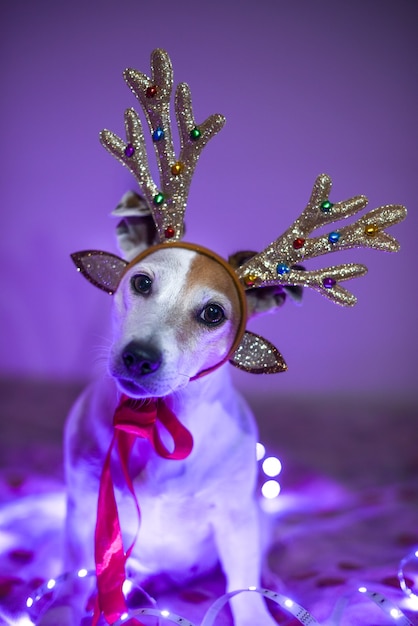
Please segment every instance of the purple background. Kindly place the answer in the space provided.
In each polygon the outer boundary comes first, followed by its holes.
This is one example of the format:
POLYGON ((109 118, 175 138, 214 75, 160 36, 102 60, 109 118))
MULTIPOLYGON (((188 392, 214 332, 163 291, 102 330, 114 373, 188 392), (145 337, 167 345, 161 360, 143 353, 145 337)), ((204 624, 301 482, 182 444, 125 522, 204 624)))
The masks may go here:
POLYGON ((1 264, 0 374, 67 379, 90 377, 96 371, 107 342, 111 299, 80 278, 69 259, 70 252, 91 247, 115 252, 114 221, 107 216, 125 191, 136 186, 128 171, 111 158, 98 143, 98 132, 106 127, 123 134, 123 109, 138 105, 121 78, 122 69, 131 66, 149 74, 149 54, 154 47, 165 47, 173 59, 175 80, 190 83, 198 123, 215 111, 227 115, 227 126, 206 148, 196 169, 187 212, 188 239, 206 245, 225 255, 238 249, 261 249, 288 227, 304 208, 316 175, 326 171, 335 181, 331 199, 335 201, 359 194, 368 195, 370 208, 389 203, 403 203, 410 209, 407 221, 391 230, 403 244, 397 256, 369 251, 353 251, 326 258, 326 265, 346 259, 368 264, 369 276, 349 283, 360 300, 355 309, 342 309, 315 293, 307 293, 302 308, 288 304, 283 310, 249 325, 274 342, 286 357, 290 372, 280 377, 256 377, 233 370, 238 384, 249 391, 287 393, 359 393, 416 396, 418 367, 416 334, 417 300, 415 261, 417 222, 417 42, 418 4, 412 0, 357 0, 349 2, 301 0, 215 1, 205 3, 183 0, 105 0, 95 1, 19 0, 1 4, 1 143, 2 183, 0 193, 1 264))

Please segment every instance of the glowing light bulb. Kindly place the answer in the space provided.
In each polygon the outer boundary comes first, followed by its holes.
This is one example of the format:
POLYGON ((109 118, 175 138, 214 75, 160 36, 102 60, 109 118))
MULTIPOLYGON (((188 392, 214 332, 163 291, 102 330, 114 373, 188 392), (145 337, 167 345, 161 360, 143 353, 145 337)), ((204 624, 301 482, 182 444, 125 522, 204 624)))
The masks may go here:
POLYGON ((363 586, 361 587, 359 587, 358 590, 360 593, 365 593, 367 592, 367 588, 363 586))
POLYGON ((280 474, 282 469, 282 465, 279 459, 275 457, 268 457, 263 461, 262 468, 265 474, 270 477, 274 477, 280 474))
POLYGON ((287 608, 291 608, 294 604, 294 602, 290 599, 286 599, 284 603, 287 608))
POLYGON ((411 595, 410 597, 406 599, 405 604, 410 611, 418 612, 418 597, 415 595, 411 595))
POLYGON ((128 618, 129 617, 129 613, 126 612, 124 613, 120 616, 121 621, 122 620, 124 620, 128 618))
POLYGON ((33 606, 34 602, 33 598, 32 597, 28 597, 26 601, 26 604, 27 608, 31 608, 33 606))
POLYGON ((390 611, 390 615, 395 619, 400 619, 398 618, 402 617, 402 614, 400 610, 396 608, 392 608, 390 611))
POLYGON ((264 445, 258 442, 256 445, 256 455, 257 461, 259 461, 264 458, 266 451, 264 445))
POLYGON ((416 555, 414 556, 418 558, 418 550, 417 550, 414 555, 416 555))
POLYGON ((81 578, 86 577, 88 573, 88 570, 84 568, 82 568, 77 572, 77 576, 81 578))
POLYGON ((248 589, 251 591, 255 591, 256 590, 256 586, 250 586, 248 589))
POLYGON ((262 494, 265 498, 269 499, 273 499, 277 497, 279 495, 280 491, 281 490, 280 485, 277 481, 273 480, 269 480, 264 483, 261 489, 262 494))
POLYGON ((47 588, 50 590, 54 588, 56 584, 56 581, 54 579, 50 579, 47 583, 47 588))
POLYGON ((127 579, 124 580, 122 587, 122 591, 125 595, 130 593, 131 589, 132 591, 133 584, 131 580, 127 579))
POLYGON ((161 612, 160 612, 163 617, 169 617, 170 613, 168 610, 161 610, 161 612))

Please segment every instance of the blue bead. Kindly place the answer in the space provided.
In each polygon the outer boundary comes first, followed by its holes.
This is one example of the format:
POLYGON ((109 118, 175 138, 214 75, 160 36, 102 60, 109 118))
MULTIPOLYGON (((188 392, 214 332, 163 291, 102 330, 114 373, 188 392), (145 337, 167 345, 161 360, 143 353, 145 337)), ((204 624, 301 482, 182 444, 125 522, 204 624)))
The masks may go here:
POLYGON ((328 241, 333 244, 337 243, 339 240, 341 236, 340 232, 334 231, 328 234, 328 241))
POLYGON ((160 140, 164 139, 165 135, 164 131, 161 127, 157 127, 155 131, 153 132, 152 137, 153 141, 156 142, 160 141, 160 140))
POLYGON ((277 272, 279 275, 283 275, 287 273, 289 273, 290 269, 289 266, 284 263, 279 263, 277 266, 277 272))

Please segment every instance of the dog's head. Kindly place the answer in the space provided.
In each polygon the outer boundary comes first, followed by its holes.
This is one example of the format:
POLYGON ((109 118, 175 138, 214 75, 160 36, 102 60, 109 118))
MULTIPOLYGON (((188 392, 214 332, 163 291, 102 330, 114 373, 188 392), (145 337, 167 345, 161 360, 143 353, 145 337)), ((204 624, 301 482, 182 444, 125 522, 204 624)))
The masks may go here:
MULTIPOLYGON (((163 396, 182 388, 190 381, 207 374, 229 360, 237 366, 242 366, 234 358, 244 336, 269 345, 265 340, 245 331, 248 318, 283 305, 286 295, 282 288, 272 288, 246 291, 235 270, 254 253, 237 253, 227 261, 212 251, 197 245, 180 242, 155 244, 156 231, 151 214, 138 194, 127 192, 112 214, 120 219, 116 230, 119 249, 126 260, 106 253, 89 251, 73 255, 75 262, 84 275, 97 286, 113 295, 113 337, 109 358, 109 370, 123 392, 133 397, 163 396)), ((276 371, 286 370, 286 364, 272 345, 276 371)), ((261 361, 255 369, 264 368, 261 361)))
POLYGON ((133 397, 164 396, 182 388, 189 382, 209 373, 229 361, 236 366, 255 373, 265 373, 285 371, 287 367, 283 358, 276 348, 266 340, 245 330, 248 319, 275 309, 283 305, 288 295, 297 301, 301 299, 302 287, 274 286, 247 290, 239 275, 240 267, 257 253, 247 251, 236 253, 225 260, 213 251, 198 245, 182 242, 159 243, 153 218, 142 197, 134 192, 127 192, 112 214, 120 219, 116 230, 119 249, 124 258, 100 251, 86 251, 73 254, 73 261, 89 281, 113 296, 113 337, 109 358, 109 370, 123 392, 133 397))
POLYGON ((109 363, 110 371, 124 392, 133 397, 164 396, 185 386, 189 381, 209 372, 224 362, 237 348, 245 328, 246 309, 243 291, 234 275, 217 256, 202 249, 176 245, 155 247, 142 253, 127 266, 115 293, 113 315, 114 331, 109 363))

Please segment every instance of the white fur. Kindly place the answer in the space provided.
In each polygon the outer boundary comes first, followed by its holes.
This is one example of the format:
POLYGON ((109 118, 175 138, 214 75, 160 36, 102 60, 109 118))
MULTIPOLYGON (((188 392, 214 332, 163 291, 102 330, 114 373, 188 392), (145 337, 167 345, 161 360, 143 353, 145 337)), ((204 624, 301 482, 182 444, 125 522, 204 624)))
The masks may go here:
MULTIPOLYGON (((191 455, 183 461, 161 459, 142 439, 136 442, 132 455, 132 468, 136 493, 141 509, 141 523, 134 551, 134 566, 145 585, 157 575, 178 586, 212 570, 219 560, 226 576, 228 591, 260 584, 261 543, 259 533, 259 518, 254 493, 257 469, 255 454, 257 436, 253 416, 231 383, 227 364, 198 380, 188 382, 195 374, 219 362, 230 347, 239 321, 228 294, 189 275, 196 252, 176 248, 163 250, 149 256, 127 273, 114 297, 114 337, 109 357, 109 374, 89 387, 78 400, 69 418, 66 431, 66 467, 68 490, 67 543, 67 569, 94 568, 93 548, 98 488, 104 458, 112 436, 112 417, 122 391, 136 397, 171 396, 176 417, 193 433, 194 445, 191 455), (133 340, 149 341, 161 349, 162 363, 156 372, 137 378, 125 369, 121 355, 125 346, 133 340), (199 310, 209 302, 216 302, 224 307, 227 321, 210 329, 199 321, 199 310), (152 295, 144 296, 132 292, 131 277, 139 272, 147 274, 153 281, 152 295)), ((244 594, 232 600, 234 626, 271 626, 275 623, 266 610, 263 599, 257 594, 244 594)), ((125 544, 129 544, 137 530, 137 517, 116 461, 113 468, 117 487, 117 498, 125 544)), ((45 616, 43 624, 72 624, 65 608, 61 607, 45 616)))

